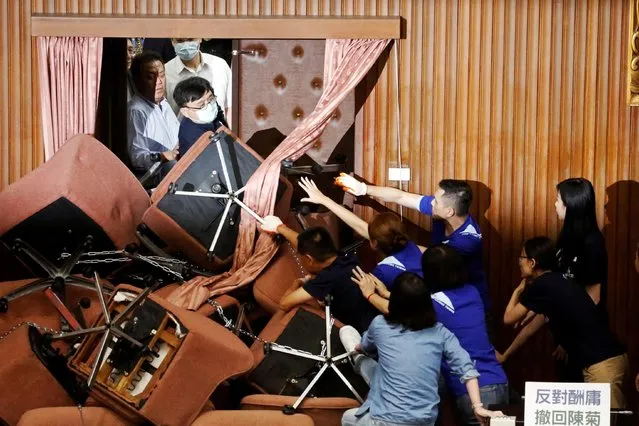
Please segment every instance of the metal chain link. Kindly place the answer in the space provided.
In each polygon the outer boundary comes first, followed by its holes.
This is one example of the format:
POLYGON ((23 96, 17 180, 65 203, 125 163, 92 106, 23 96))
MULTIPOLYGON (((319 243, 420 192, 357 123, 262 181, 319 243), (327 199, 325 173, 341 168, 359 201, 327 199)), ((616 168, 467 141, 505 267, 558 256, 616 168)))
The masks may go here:
POLYGON ((288 241, 286 241, 286 243, 293 258, 294 259, 300 275, 300 278, 304 277, 308 274, 306 270, 302 264, 301 260, 298 255, 297 251, 293 248, 292 244, 288 241))
MULTIPOLYGON (((310 352, 284 345, 279 344, 275 342, 267 341, 245 330, 240 327, 236 327, 231 319, 227 318, 221 305, 212 298, 207 299, 207 303, 215 308, 218 314, 224 323, 225 328, 232 330, 236 329, 239 333, 244 335, 263 344, 267 344, 281 348, 309 355, 316 356, 316 355, 310 352)), ((322 354, 319 356, 324 356, 325 352, 325 342, 322 340, 322 354)), ((331 327, 333 324, 335 319, 331 318, 331 327)))
POLYGON ((163 265, 162 265, 154 260, 146 256, 138 255, 137 257, 153 266, 162 270, 167 273, 172 275, 179 279, 180 281, 184 281, 184 279, 181 273, 174 271, 168 267, 163 265))
POLYGON ((125 258, 107 258, 105 259, 99 259, 81 260, 76 262, 76 264, 80 265, 81 264, 105 264, 116 263, 125 262, 129 262, 132 260, 125 258))
MULTIPOLYGON (((111 255, 122 254, 126 251, 124 250, 114 250, 110 251, 90 251, 82 254, 81 257, 87 257, 106 256, 111 255)), ((71 256, 71 254, 66 252, 63 252, 60 257, 62 260, 71 256)))
POLYGON ((163 256, 144 256, 149 259, 150 259, 167 263, 186 265, 188 262, 179 259, 162 257, 163 256))
POLYGON ((13 326, 7 331, 3 333, 0 333, 0 342, 9 336, 21 327, 25 325, 32 326, 36 327, 37 329, 46 332, 44 333, 59 334, 60 331, 47 327, 39 325, 30 321, 23 321, 13 326))
MULTIPOLYGON (((185 265, 187 262, 176 259, 165 258, 158 256, 145 256, 137 254, 137 258, 163 271, 176 277, 181 281, 184 281, 182 274, 173 270, 166 266, 159 264, 156 259, 162 262, 185 265)), ((133 259, 129 257, 124 257, 120 258, 93 259, 85 260, 79 260, 76 264, 104 264, 124 262, 131 262, 133 259)), ((114 251, 88 252, 81 256, 92 257, 114 255, 126 255, 124 250, 118 250, 114 251)), ((72 254, 64 252, 60 255, 62 259, 68 258, 72 254)))

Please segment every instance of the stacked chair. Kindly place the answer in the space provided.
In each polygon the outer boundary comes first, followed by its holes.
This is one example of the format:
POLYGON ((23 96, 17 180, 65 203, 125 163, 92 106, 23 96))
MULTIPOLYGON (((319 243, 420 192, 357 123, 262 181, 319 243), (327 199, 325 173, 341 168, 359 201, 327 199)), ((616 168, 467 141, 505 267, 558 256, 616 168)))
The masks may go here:
MULTIPOLYGON (((209 303, 192 313, 165 300, 183 281, 166 274, 130 286, 116 273, 123 264, 134 265, 136 250, 151 252, 147 256, 171 256, 199 271, 219 272, 228 268, 233 257, 220 250, 214 254, 192 229, 186 229, 163 200, 177 196, 171 184, 179 183, 179 190, 191 190, 183 181, 210 152, 211 134, 206 134, 152 193, 146 192, 132 173, 102 144, 86 134, 71 138, 50 161, 0 192, 0 205, 9 206, 0 218, 0 299, 7 297, 7 309, 0 308, 0 382, 0 425, 126 425, 339 425, 343 411, 360 405, 335 376, 322 378, 294 413, 283 414, 283 407, 293 404, 316 369, 313 361, 300 362, 281 353, 270 353, 263 341, 284 344, 301 332, 305 339, 296 348, 319 354, 323 347, 325 312, 317 302, 285 313, 279 310, 278 301, 294 279, 307 275, 301 261, 287 243, 282 243, 272 261, 250 286, 214 298, 224 311, 223 319, 209 303), (91 252, 110 252, 126 260, 91 265, 91 252), (102 339, 99 332, 118 326, 121 334, 102 339), (68 339, 51 338, 66 325, 68 339)), ((299 232, 307 226, 325 225, 339 242, 337 218, 325 213, 298 214, 290 212, 292 185, 282 178, 274 213, 299 232)), ((234 186, 242 186, 262 159, 224 128, 224 145, 253 167, 235 174, 234 186)), ((366 391, 346 361, 339 367, 364 397, 366 391)), ((336 321, 330 336, 334 351, 343 351, 336 334, 341 324, 336 321)), ((225 226, 237 223, 239 208, 225 226)))

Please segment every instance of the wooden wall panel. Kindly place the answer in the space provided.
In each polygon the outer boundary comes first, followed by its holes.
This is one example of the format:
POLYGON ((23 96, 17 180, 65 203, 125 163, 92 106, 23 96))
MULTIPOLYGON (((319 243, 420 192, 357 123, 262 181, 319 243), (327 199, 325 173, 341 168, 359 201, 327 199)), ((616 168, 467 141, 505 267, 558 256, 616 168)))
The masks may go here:
MULTIPOLYGON (((556 236, 559 225, 554 211, 555 183, 569 176, 589 177, 597 189, 599 221, 605 228, 610 257, 609 307, 613 326, 628 347, 634 373, 639 367, 639 321, 633 311, 639 304, 639 280, 631 265, 633 249, 639 237, 639 109, 627 107, 628 38, 631 0, 400 0, 38 0, 26 1, 0 0, 0 103, 0 189, 42 162, 35 67, 35 51, 29 37, 29 13, 157 14, 251 16, 385 16, 400 15, 406 19, 406 38, 399 43, 399 103, 395 88, 395 52, 390 50, 387 61, 375 67, 380 79, 368 77, 363 84, 370 92, 359 114, 357 138, 361 141, 360 173, 371 182, 387 184, 387 167, 401 163, 412 168, 412 179, 403 189, 430 194, 439 180, 447 176, 472 180, 477 190, 474 213, 480 217, 485 236, 486 260, 496 311, 502 311, 517 279, 516 256, 523 239, 538 234, 556 236), (398 125, 401 155, 398 161, 398 125)), ((547 337, 541 336, 538 345, 530 346, 507 366, 512 379, 520 387, 523 366, 529 379, 549 379, 551 375, 547 337)), ((407 218, 428 230, 430 221, 414 212, 406 212, 407 218)), ((512 336, 512 332, 501 328, 498 342, 503 346, 512 336)))

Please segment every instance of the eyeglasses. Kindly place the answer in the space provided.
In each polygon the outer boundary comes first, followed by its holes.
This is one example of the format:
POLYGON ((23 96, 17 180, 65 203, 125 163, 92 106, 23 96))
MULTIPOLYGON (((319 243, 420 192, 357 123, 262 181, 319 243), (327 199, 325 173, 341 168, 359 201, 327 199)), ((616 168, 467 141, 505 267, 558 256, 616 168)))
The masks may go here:
POLYGON ((518 257, 520 260, 523 259, 531 259, 530 257, 526 256, 520 256, 522 255, 518 256, 518 257))
POLYGON ((185 108, 188 108, 194 110, 201 110, 205 108, 210 104, 216 102, 217 98, 215 95, 211 95, 208 99, 205 100, 202 106, 192 106, 184 105, 185 108))

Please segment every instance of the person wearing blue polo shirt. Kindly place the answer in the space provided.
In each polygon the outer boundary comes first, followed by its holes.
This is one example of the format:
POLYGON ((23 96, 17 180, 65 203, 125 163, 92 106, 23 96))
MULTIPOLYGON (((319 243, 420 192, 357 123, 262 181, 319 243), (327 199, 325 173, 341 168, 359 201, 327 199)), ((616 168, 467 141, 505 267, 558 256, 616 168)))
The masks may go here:
POLYGON ((348 175, 342 173, 336 180, 336 184, 340 186, 346 191, 356 196, 368 195, 384 202, 393 202, 406 207, 414 209, 433 217, 431 245, 445 244, 457 250, 463 257, 469 273, 469 281, 479 292, 485 309, 489 330, 492 322, 490 314, 491 304, 488 289, 487 282, 483 268, 482 251, 482 235, 479 225, 469 213, 469 209, 472 201, 472 191, 467 182, 461 180, 445 179, 439 182, 439 186, 434 195, 426 196, 405 192, 395 188, 368 185, 348 175))
MULTIPOLYGON (((496 405, 507 404, 509 400, 508 380, 503 368, 497 359, 495 350, 490 342, 484 318, 484 308, 478 290, 473 286, 466 283, 467 274, 462 257, 455 249, 446 245, 437 245, 429 248, 422 257, 423 284, 431 295, 437 321, 455 335, 463 349, 468 352, 472 362, 479 374, 479 388, 482 402, 488 405, 496 405)), ((467 388, 454 376, 448 363, 442 362, 442 375, 447 388, 454 396, 457 408, 457 425, 465 425, 474 423, 474 415, 467 388)), ((372 274, 366 274, 358 267, 353 272, 353 281, 358 284, 365 298, 375 293, 386 302, 379 308, 382 313, 389 314, 389 302, 392 292, 384 290, 382 286, 372 274)))

